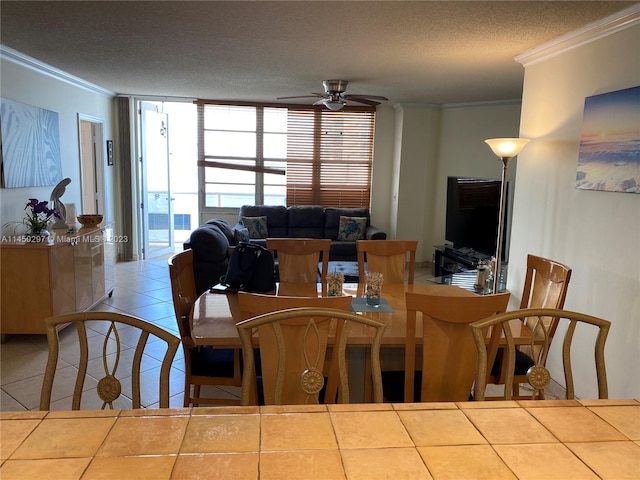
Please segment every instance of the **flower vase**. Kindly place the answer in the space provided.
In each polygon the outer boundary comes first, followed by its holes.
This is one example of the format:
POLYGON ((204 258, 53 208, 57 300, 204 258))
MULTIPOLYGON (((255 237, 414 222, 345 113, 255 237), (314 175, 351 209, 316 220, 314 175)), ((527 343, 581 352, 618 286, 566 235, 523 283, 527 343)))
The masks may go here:
POLYGON ((328 296, 343 296, 343 291, 344 275, 340 272, 329 272, 326 276, 327 286, 327 290, 328 296))
POLYGON ((39 230, 28 229, 26 235, 27 243, 44 243, 48 242, 48 238, 51 232, 44 228, 39 230))
POLYGON ((380 303, 380 299, 381 289, 383 281, 383 276, 381 273, 373 272, 367 272, 365 275, 365 296, 367 305, 373 307, 379 307, 380 303))
POLYGON ((366 294, 366 303, 368 306, 375 307, 379 307, 380 305, 380 296, 379 292, 374 292, 368 291, 366 294))

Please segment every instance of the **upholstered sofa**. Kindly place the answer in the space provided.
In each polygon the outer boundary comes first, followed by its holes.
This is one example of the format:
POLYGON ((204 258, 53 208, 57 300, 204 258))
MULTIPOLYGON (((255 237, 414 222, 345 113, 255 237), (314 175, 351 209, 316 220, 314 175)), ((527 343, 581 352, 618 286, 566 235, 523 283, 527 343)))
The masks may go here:
POLYGON ((240 207, 237 224, 233 227, 235 240, 242 238, 237 232, 247 227, 243 219, 266 217, 266 232, 259 239, 252 235, 249 240, 265 246, 267 237, 284 238, 327 238, 332 240, 330 250, 330 261, 357 261, 357 255, 355 239, 343 240, 339 239, 340 217, 349 218, 366 218, 366 223, 359 237, 363 239, 386 239, 386 233, 370 224, 369 208, 347 208, 329 207, 325 208, 316 205, 306 206, 293 206, 289 207, 258 205, 240 207))
POLYGON ((358 233, 358 238, 374 240, 386 240, 386 233, 370 224, 370 216, 368 208, 349 208, 329 207, 325 208, 316 205, 287 207, 283 206, 247 205, 240 207, 237 224, 232 227, 223 219, 212 219, 192 232, 188 241, 184 243, 184 248, 192 248, 194 252, 194 270, 196 278, 196 287, 199 293, 218 283, 227 270, 230 247, 246 239, 265 246, 267 237, 282 238, 328 238, 332 240, 330 250, 330 271, 342 271, 350 282, 357 279, 357 255, 355 237, 347 235, 348 240, 344 240, 345 236, 344 226, 354 219, 359 221, 361 229, 358 233), (264 227, 259 238, 255 231, 250 237, 246 224, 258 218, 264 227))

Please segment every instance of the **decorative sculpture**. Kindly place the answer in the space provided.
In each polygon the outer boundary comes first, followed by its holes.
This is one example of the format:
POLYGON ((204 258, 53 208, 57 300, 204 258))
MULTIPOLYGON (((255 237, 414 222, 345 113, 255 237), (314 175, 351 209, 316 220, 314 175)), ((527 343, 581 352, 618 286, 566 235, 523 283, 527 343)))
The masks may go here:
POLYGON ((62 197, 66 190, 66 186, 71 182, 71 178, 65 178, 56 185, 52 191, 50 199, 53 203, 53 208, 59 213, 59 217, 57 218, 55 223, 53 224, 52 228, 67 228, 66 219, 66 208, 64 204, 60 201, 60 197, 62 197))

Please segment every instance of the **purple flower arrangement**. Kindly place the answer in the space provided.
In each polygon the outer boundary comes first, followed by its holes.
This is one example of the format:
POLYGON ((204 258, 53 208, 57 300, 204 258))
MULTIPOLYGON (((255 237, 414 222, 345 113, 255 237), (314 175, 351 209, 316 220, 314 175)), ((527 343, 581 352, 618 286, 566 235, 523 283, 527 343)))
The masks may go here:
POLYGON ((34 198, 30 198, 25 207, 27 211, 27 215, 24 221, 28 229, 27 234, 36 236, 42 234, 46 229, 51 217, 62 218, 57 210, 49 208, 49 201, 40 201, 34 198))

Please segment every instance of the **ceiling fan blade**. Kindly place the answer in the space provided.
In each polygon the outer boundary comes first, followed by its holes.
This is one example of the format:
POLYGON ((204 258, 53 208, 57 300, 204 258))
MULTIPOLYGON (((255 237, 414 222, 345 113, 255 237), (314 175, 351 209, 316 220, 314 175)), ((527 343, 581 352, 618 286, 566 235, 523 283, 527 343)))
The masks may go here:
POLYGON ((313 93, 309 95, 297 96, 296 96, 277 97, 278 100, 285 99, 289 99, 308 98, 315 98, 319 97, 322 98, 326 95, 325 94, 313 93))
POLYGON ((380 105, 380 102, 368 99, 369 98, 357 98, 353 98, 353 96, 345 96, 345 100, 356 102, 372 106, 375 106, 380 105))
POLYGON ((383 96, 372 95, 360 94, 347 94, 343 95, 345 99, 351 100, 358 101, 358 99, 368 99, 373 100, 388 101, 388 98, 387 98, 383 96))
POLYGON ((348 83, 346 80, 324 80, 323 84, 325 88, 325 93, 320 93, 314 92, 309 95, 277 97, 278 100, 300 99, 309 98, 319 98, 313 105, 323 105, 332 110, 339 110, 345 105, 347 101, 355 102, 371 106, 381 105, 381 101, 386 101, 389 99, 383 96, 362 94, 345 94, 344 92, 348 83))

